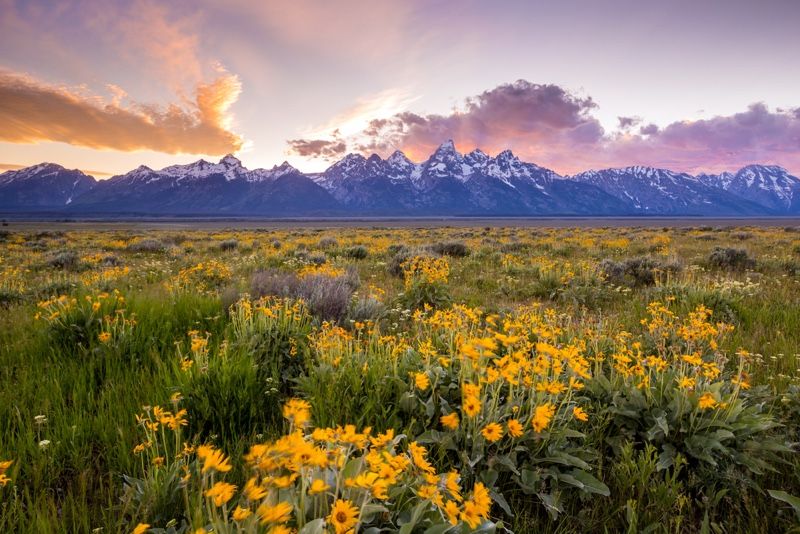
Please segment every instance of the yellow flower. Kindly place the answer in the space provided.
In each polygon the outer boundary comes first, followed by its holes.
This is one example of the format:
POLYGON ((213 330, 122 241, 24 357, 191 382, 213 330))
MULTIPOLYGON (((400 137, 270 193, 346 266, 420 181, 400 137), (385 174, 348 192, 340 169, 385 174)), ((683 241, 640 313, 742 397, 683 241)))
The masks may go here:
POLYGON ((441 417, 440 420, 441 424, 446 428, 450 430, 454 430, 458 428, 459 424, 459 418, 457 413, 454 412, 447 415, 441 417))
POLYGON ((285 404, 283 408, 283 416, 298 427, 304 426, 310 419, 310 405, 307 401, 300 399, 290 399, 285 404))
POLYGON ((293 509, 292 504, 282 501, 273 506, 271 506, 265 503, 258 507, 256 512, 260 519, 262 525, 270 523, 284 523, 290 520, 293 509))
POLYGON ((534 416, 532 422, 532 426, 536 432, 542 432, 550 424, 555 412, 555 406, 551 403, 546 403, 546 404, 535 407, 534 416))
POLYGON ((460 474, 456 471, 452 471, 443 476, 443 478, 445 487, 455 501, 460 502, 463 500, 461 493, 461 489, 459 485, 460 474))
POLYGON ((251 501, 257 501, 261 499, 267 495, 267 491, 263 486, 259 485, 256 478, 252 477, 247 481, 245 486, 243 490, 243 494, 245 498, 251 501))
POLYGON ((232 518, 236 521, 242 521, 246 519, 252 515, 252 510, 245 508, 240 507, 242 506, 238 506, 233 510, 232 518))
POLYGON ((458 523, 459 509, 458 504, 454 501, 447 501, 444 507, 444 511, 447 517, 448 521, 451 525, 455 525, 458 523))
POLYGON ((714 408, 718 403, 714 396, 710 392, 706 392, 699 398, 698 403, 699 408, 704 409, 714 408))
POLYGON ((522 436, 524 432, 523 425, 516 419, 510 419, 507 423, 508 432, 511 437, 516 438, 522 436))
POLYGON ((480 399, 472 396, 468 396, 463 399, 462 405, 462 409, 465 414, 469 417, 474 417, 479 414, 481 410, 481 406, 480 399))
POLYGON ((482 436, 490 443, 495 442, 501 439, 503 434, 502 426, 497 423, 492 422, 494 423, 490 423, 483 428, 481 432, 482 436))
POLYGON ((464 503, 461 515, 461 519, 474 529, 481 523, 481 519, 487 519, 491 506, 491 499, 488 491, 482 483, 479 482, 474 485, 472 498, 464 503))
POLYGON ((427 390, 430 385, 430 381, 426 373, 414 373, 414 377, 416 388, 422 391, 427 390))
POLYGON ((221 472, 226 472, 230 471, 232 467, 229 461, 225 456, 223 452, 215 449, 211 446, 207 445, 202 445, 197 448, 197 456, 204 461, 202 472, 204 473, 212 469, 221 472))
POLYGON ((475 397, 479 396, 480 392, 480 386, 475 384, 465 383, 462 387, 462 395, 465 397, 475 397))
POLYGON ((320 479, 314 479, 311 484, 309 490, 309 494, 315 495, 327 491, 330 487, 324 480, 320 479))
POLYGON ((222 481, 216 483, 209 489, 204 492, 205 496, 213 499, 215 505, 219 507, 228 502, 233 496, 236 490, 236 486, 222 481))
POLYGON ((338 499, 334 503, 330 513, 327 518, 328 524, 334 527, 335 534, 343 534, 353 529, 358 522, 359 512, 358 508, 353 505, 350 501, 338 499))
POLYGON ((0 487, 5 487, 12 480, 6 474, 7 471, 13 463, 13 460, 6 460, 4 461, 0 461, 0 487))
POLYGON ((690 354, 692 355, 687 354, 681 356, 682 360, 692 365, 697 366, 701 365, 703 362, 700 356, 696 354, 690 354))
POLYGON ((423 471, 427 473, 435 473, 434 467, 427 461, 426 457, 427 451, 424 446, 421 446, 414 442, 409 443, 409 452, 416 466, 423 471))
POLYGON ((678 386, 682 389, 689 389, 694 388, 696 384, 696 379, 683 376, 678 381, 678 386))
POLYGON ((132 534, 143 534, 149 530, 150 524, 144 523, 140 523, 133 529, 132 534))
POLYGON ((373 447, 380 448, 384 447, 390 442, 394 439, 395 434, 394 429, 390 429, 383 433, 373 438, 370 438, 370 442, 372 443, 373 447))
POLYGON ((580 421, 584 422, 588 421, 588 415, 581 407, 575 406, 573 409, 573 414, 574 418, 580 421))
POLYGON ((481 522, 481 518, 478 513, 476 505, 472 501, 468 501, 464 503, 463 508, 461 512, 461 518, 471 529, 475 529, 481 522))
POLYGON ((109 342, 111 338, 111 333, 107 332, 101 332, 98 336, 99 341, 104 344, 109 342))

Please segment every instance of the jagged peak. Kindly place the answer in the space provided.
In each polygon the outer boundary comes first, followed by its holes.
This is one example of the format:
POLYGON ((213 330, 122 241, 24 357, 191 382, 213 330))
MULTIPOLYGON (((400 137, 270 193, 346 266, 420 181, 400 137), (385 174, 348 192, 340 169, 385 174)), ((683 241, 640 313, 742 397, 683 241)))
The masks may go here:
POLYGON ((491 158, 479 148, 476 148, 464 156, 465 158, 471 161, 482 163, 487 161, 491 158))
POLYGON ((441 154, 458 154, 452 139, 448 139, 439 146, 434 153, 434 155, 441 154))
POLYGON ((235 166, 242 167, 241 161, 232 154, 229 153, 219 160, 219 164, 227 166, 235 166))
POLYGON ((760 172, 764 171, 776 173, 789 174, 789 172, 784 168, 780 166, 776 165, 753 164, 749 164, 739 169, 739 173, 747 171, 751 171, 760 172))
POLYGON ((394 164, 400 163, 403 164, 411 164, 411 162, 404 152, 400 150, 396 150, 385 160, 388 162, 394 164))
POLYGON ((510 149, 506 149, 499 153, 496 157, 497 160, 504 161, 518 161, 519 159, 510 149))
POLYGON ((277 165, 273 166, 272 170, 275 171, 296 171, 298 170, 287 161, 283 161, 280 165, 277 165))

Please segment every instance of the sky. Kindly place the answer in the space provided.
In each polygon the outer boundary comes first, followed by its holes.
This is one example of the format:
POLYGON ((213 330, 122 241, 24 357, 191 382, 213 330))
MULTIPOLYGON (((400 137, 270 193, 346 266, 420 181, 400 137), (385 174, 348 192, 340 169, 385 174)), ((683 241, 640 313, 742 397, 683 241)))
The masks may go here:
POLYGON ((145 164, 153 168, 234 154, 249 168, 271 167, 285 160, 303 171, 321 171, 349 152, 386 156, 399 149, 418 162, 449 138, 464 152, 479 148, 492 155, 509 148, 522 159, 568 174, 596 168, 648 165, 695 173, 734 170, 751 163, 776 164, 800 175, 800 0, 562 0, 558 2, 525 0, 305 0, 252 2, 247 0, 18 1, 0 0, 0 171, 49 161, 105 178, 145 164))

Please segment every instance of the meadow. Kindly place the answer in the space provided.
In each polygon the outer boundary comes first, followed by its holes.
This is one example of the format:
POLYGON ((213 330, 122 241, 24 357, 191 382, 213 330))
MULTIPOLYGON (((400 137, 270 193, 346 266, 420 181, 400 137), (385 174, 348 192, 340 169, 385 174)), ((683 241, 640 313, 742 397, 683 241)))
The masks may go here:
POLYGON ((690 227, 538 228, 508 227, 185 229, 2 229, 0 242, 0 532, 302 533, 625 532, 800 532, 800 227, 690 227))

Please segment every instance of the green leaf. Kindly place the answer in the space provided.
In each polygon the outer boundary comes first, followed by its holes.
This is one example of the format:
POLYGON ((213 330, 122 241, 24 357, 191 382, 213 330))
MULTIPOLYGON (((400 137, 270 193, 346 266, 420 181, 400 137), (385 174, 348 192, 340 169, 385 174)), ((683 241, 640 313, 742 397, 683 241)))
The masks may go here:
MULTIPOLYGON (((575 469, 569 474, 581 485, 575 484, 578 487, 589 493, 599 494, 605 496, 609 496, 610 492, 609 487, 589 473, 582 470, 575 469)), ((559 478, 563 480, 565 475, 560 475, 559 478)))
POLYGON ((318 518, 308 523, 300 530, 298 534, 323 534, 324 532, 325 518, 318 518))
POLYGON ((669 427, 665 415, 662 411, 655 419, 655 424, 647 432, 647 436, 649 440, 653 440, 659 437, 659 433, 663 434, 664 437, 667 437, 669 433, 669 427))
POLYGON ((495 457, 496 463, 501 465, 507 468, 516 475, 520 474, 516 466, 516 463, 507 455, 499 455, 495 457))
POLYGON ((563 512, 557 495, 542 493, 538 493, 537 495, 540 499, 547 510, 549 514, 553 520, 557 519, 558 515, 563 512))
POLYGON ((420 519, 424 513, 428 505, 427 501, 423 501, 417 505, 414 509, 409 521, 402 526, 399 531, 399 534, 411 534, 416 524, 420 519))
POLYGON ((443 534, 447 532, 454 527, 450 524, 445 523, 443 524, 433 525, 424 531, 424 534, 443 534))
POLYGON ((359 458, 349 460, 342 472, 342 479, 353 478, 358 474, 361 469, 363 465, 363 459, 359 458))
POLYGON ((788 504, 793 508, 799 519, 800 519, 800 498, 799 498, 781 490, 767 490, 770 496, 776 499, 788 504))
POLYGON ((528 494, 533 493, 537 488, 537 484, 540 480, 540 476, 537 472, 530 470, 526 469, 522 469, 521 474, 519 478, 519 483, 524 492, 528 494))
POLYGON ((385 507, 378 504, 366 504, 362 509, 360 518, 363 523, 369 523, 373 519, 375 515, 383 513, 387 513, 390 511, 385 507))
POLYGON ((514 515, 508 503, 502 493, 496 491, 490 490, 489 492, 490 496, 494 502, 498 504, 503 511, 509 516, 513 516, 514 515))

